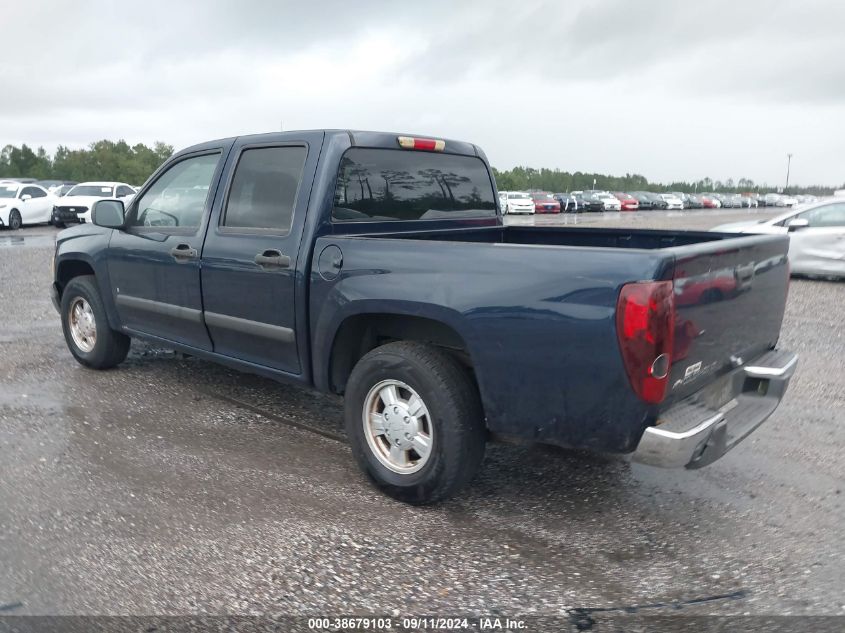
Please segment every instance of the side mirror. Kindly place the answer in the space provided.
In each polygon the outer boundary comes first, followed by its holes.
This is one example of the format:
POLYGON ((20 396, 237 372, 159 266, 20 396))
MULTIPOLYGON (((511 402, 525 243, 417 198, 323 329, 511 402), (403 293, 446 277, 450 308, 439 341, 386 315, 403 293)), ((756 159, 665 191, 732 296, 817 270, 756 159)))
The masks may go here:
POLYGON ((119 200, 99 200, 93 205, 92 212, 92 220, 93 224, 106 228, 119 229, 123 227, 125 220, 125 211, 123 202, 119 200))
POLYGON ((809 225, 809 220, 802 218, 797 218, 792 220, 787 224, 788 232, 794 232, 803 228, 807 228, 809 225))
POLYGON ((23 201, 27 201, 31 199, 33 197, 29 194, 25 194, 21 196, 21 200, 23 201))

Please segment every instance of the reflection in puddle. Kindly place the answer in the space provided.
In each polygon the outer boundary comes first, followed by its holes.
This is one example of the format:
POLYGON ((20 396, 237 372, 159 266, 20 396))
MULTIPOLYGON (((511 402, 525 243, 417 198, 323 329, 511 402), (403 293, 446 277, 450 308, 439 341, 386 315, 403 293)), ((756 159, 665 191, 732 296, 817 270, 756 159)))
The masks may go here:
POLYGON ((54 243, 52 235, 35 235, 26 237, 18 236, 0 236, 0 247, 11 247, 15 246, 34 247, 39 247, 50 246, 54 243))

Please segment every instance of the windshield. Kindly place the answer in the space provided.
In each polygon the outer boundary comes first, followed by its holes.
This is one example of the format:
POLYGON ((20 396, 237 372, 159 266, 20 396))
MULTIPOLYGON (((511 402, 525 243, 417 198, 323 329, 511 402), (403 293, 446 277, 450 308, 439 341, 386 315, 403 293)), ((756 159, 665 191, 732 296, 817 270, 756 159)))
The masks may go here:
POLYGON ((0 198, 17 198, 17 192, 19 187, 16 185, 0 185, 0 198))
POLYGON ((111 197, 113 194, 113 188, 109 186, 93 185, 79 185, 72 188, 66 195, 69 196, 81 196, 104 197, 111 197))
POLYGON ((522 199, 526 200, 530 199, 530 198, 529 194, 525 193, 509 193, 508 196, 509 199, 522 199))

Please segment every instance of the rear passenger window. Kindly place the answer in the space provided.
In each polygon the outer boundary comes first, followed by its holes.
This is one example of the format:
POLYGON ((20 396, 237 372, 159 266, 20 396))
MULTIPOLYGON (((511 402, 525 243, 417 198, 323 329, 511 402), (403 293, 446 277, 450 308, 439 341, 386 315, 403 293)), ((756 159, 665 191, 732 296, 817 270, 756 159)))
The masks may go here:
POLYGON ((307 152, 306 148, 301 146, 287 146, 247 149, 241 154, 233 178, 222 225, 229 228, 262 229, 285 233, 290 230, 297 192, 307 152))
POLYGON ((338 177, 333 210, 333 221, 383 221, 491 217, 496 215, 496 203, 491 178, 484 162, 477 157, 406 150, 351 148, 342 158, 338 177))

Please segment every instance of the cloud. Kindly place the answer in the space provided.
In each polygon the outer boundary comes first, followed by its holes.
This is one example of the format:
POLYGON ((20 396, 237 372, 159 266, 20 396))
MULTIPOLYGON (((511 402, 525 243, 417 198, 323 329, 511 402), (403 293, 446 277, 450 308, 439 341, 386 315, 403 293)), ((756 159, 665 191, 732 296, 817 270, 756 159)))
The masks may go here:
POLYGON ((0 17, 5 52, 0 59, 0 142, 80 146, 99 138, 126 138, 129 142, 163 140, 180 146, 216 137, 249 132, 312 127, 351 127, 411 131, 471 140, 483 146, 497 167, 525 164, 614 173, 637 172, 654 179, 749 177, 777 184, 787 150, 793 152, 797 182, 843 182, 843 169, 831 149, 845 142, 841 122, 845 107, 845 39, 840 36, 845 4, 833 0, 682 3, 660 0, 483 1, 406 3, 388 2, 180 2, 112 3, 103 0, 72 5, 46 1, 8 6, 0 17))

